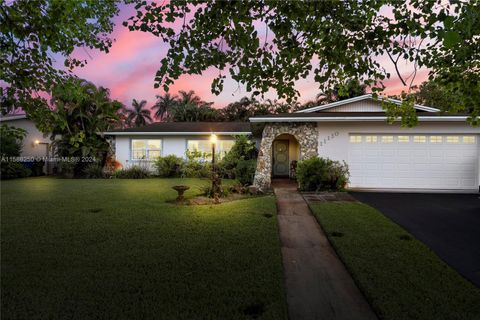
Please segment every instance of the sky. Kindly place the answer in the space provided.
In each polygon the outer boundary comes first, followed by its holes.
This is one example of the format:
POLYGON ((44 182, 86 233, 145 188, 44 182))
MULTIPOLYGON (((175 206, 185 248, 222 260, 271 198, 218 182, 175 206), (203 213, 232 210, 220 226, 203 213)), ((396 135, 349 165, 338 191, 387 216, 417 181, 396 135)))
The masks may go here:
MULTIPOLYGON (((114 18, 115 28, 111 36, 115 41, 108 54, 103 52, 82 48, 78 48, 74 51, 73 56, 87 60, 87 66, 75 69, 74 73, 78 76, 94 83, 98 86, 109 88, 113 99, 119 100, 127 106, 131 105, 131 99, 146 100, 148 106, 152 106, 156 100, 156 95, 165 94, 161 88, 154 89, 154 76, 160 65, 160 61, 166 54, 169 46, 151 34, 138 31, 130 31, 121 24, 133 14, 134 10, 131 5, 122 5, 119 16, 114 18)), ((212 80, 219 71, 213 68, 200 75, 182 75, 170 88, 170 92, 174 94, 181 90, 194 90, 204 101, 213 102, 215 107, 223 107, 229 103, 236 101, 251 94, 234 80, 227 78, 225 82, 223 92, 218 96, 211 93, 210 88, 212 80)), ((393 65, 386 57, 382 57, 377 60, 392 74, 392 78, 383 82, 386 87, 385 94, 396 94, 406 89, 395 74, 393 65)), ((299 101, 303 102, 313 99, 319 93, 318 86, 310 77, 297 82, 296 88, 300 93, 299 101)), ((404 62, 398 66, 402 75, 409 75, 414 68, 410 63, 404 62)), ((417 73, 415 84, 419 84, 427 79, 428 70, 420 69, 417 73)), ((275 99, 277 95, 273 91, 266 94, 265 98, 275 99)))

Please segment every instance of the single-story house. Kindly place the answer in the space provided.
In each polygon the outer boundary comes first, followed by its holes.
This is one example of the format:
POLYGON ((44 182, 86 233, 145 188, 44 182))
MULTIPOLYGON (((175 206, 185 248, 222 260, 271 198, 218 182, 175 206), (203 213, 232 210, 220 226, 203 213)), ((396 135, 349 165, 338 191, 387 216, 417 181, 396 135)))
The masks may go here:
MULTIPOLYGON (((292 161, 304 159, 316 155, 348 163, 350 173, 349 189, 429 190, 478 191, 480 176, 479 164, 480 152, 479 146, 480 128, 471 126, 466 122, 467 116, 444 114, 435 108, 415 104, 419 122, 414 128, 402 128, 399 123, 389 124, 381 103, 369 94, 311 108, 293 113, 252 117, 249 123, 230 122, 216 123, 157 123, 138 128, 119 130, 105 133, 115 137, 115 156, 124 166, 170 154, 184 157, 186 150, 196 150, 208 153, 212 148, 208 137, 214 132, 219 138, 217 151, 227 152, 233 143, 233 135, 250 134, 257 140, 259 155, 254 183, 258 187, 269 188, 273 177, 289 177, 292 161)), ((394 103, 401 103, 395 99, 388 99, 394 103)))

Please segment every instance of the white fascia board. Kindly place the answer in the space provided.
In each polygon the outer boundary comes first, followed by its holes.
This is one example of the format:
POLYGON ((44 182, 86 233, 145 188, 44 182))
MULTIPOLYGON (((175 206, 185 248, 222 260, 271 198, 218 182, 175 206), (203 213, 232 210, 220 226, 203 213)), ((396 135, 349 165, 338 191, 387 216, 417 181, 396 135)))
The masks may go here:
POLYGON ((217 135, 250 135, 253 133, 249 132, 215 132, 211 131, 213 132, 104 132, 101 134, 106 135, 128 136, 141 135, 163 136, 164 135, 183 136, 190 135, 188 136, 195 135, 209 135, 213 133, 217 135))
MULTIPOLYGON (((421 105, 417 104, 415 104, 414 107, 416 109, 428 112, 438 112, 441 110, 436 108, 421 105)), ((400 105, 402 102, 399 100, 395 99, 391 98, 389 98, 385 99, 398 105, 400 105)))
MULTIPOLYGON (((342 117, 303 117, 281 118, 249 118, 250 122, 254 123, 263 122, 340 122, 373 121, 386 121, 388 117, 384 116, 373 116, 353 117, 346 116, 342 117)), ((419 116, 418 119, 420 121, 466 121, 468 117, 466 116, 419 116)))
MULTIPOLYGON (((360 96, 356 97, 335 102, 324 105, 309 108, 302 110, 294 112, 296 113, 307 113, 324 110, 343 105, 364 100, 369 99, 373 99, 372 94, 367 94, 360 96)), ((439 112, 440 110, 436 108, 415 104, 414 107, 416 109, 429 112, 439 112)), ((396 99, 388 98, 383 98, 381 97, 377 100, 384 100, 400 105, 401 101, 396 99)))
POLYGON ((327 104, 309 108, 297 111, 294 113, 306 113, 323 110, 328 109, 346 104, 364 100, 367 99, 372 98, 372 94, 368 94, 364 95, 348 99, 338 101, 327 104))
POLYGON ((27 119, 27 116, 25 115, 16 115, 14 116, 0 117, 0 122, 9 121, 14 120, 27 119))

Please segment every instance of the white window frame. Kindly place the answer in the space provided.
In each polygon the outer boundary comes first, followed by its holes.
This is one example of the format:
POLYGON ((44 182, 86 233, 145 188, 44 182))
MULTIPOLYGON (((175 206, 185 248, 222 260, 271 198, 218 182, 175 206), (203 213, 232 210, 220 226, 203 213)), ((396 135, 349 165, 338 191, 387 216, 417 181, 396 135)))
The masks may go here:
POLYGON ((447 144, 459 144, 461 142, 460 137, 461 136, 455 135, 450 135, 446 137, 446 140, 447 144))
MULTIPOLYGON (((211 143, 209 138, 205 138, 203 139, 199 138, 195 139, 186 139, 185 151, 194 151, 189 149, 189 142, 198 141, 203 141, 201 142, 207 141, 210 146, 208 151, 203 150, 197 150, 208 155, 198 160, 205 161, 211 161, 212 157, 211 156, 211 143)), ((221 160, 230 149, 226 151, 219 148, 220 143, 226 141, 233 141, 232 148, 235 141, 234 139, 218 139, 215 151, 216 151, 216 156, 221 160)))
POLYGON ((350 135, 349 142, 352 143, 356 143, 354 144, 361 143, 362 143, 363 139, 364 138, 360 135, 350 135))
POLYGON ((476 136, 474 135, 464 135, 462 138, 463 143, 466 144, 475 144, 476 142, 476 136))
POLYGON ((160 155, 160 157, 163 156, 163 139, 159 138, 142 139, 136 138, 131 138, 130 141, 130 157, 131 161, 155 161, 156 157, 151 159, 150 160, 149 152, 152 151, 159 151, 160 155), (142 149, 134 149, 133 145, 134 141, 143 141, 145 144, 145 152, 146 158, 144 159, 140 159, 134 158, 134 150, 144 150, 142 149), (150 149, 148 141, 152 141, 150 140, 160 141, 160 147, 159 149, 155 148, 150 149))

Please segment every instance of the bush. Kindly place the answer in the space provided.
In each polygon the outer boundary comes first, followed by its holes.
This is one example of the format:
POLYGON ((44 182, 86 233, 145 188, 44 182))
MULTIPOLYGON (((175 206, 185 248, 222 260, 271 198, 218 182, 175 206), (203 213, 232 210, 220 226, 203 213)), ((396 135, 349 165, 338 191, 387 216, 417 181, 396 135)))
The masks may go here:
POLYGON ((185 164, 185 160, 181 158, 174 155, 169 155, 164 157, 160 157, 156 160, 154 164, 156 168, 157 172, 160 177, 179 177, 182 175, 185 164))
MULTIPOLYGON (((203 186, 200 188, 201 192, 202 195, 207 197, 212 198, 214 197, 212 185, 211 184, 207 184, 209 185, 203 186)), ((229 190, 220 186, 220 192, 218 193, 218 197, 223 198, 228 196, 229 194, 229 190)))
POLYGON ((115 178, 124 179, 142 179, 150 177, 150 173, 148 169, 145 167, 137 165, 136 165, 131 166, 131 167, 117 171, 114 175, 115 178))
POLYGON ((104 178, 105 176, 103 169, 101 165, 97 163, 91 163, 87 165, 83 171, 84 177, 88 179, 95 179, 104 178))
POLYGON ((27 168, 22 164, 18 162, 2 162, 0 165, 0 179, 11 179, 27 177, 31 175, 31 170, 27 168))
POLYGON ((67 178, 73 178, 74 176, 75 168, 77 164, 77 162, 73 161, 63 161, 59 163, 59 172, 62 177, 67 178))
POLYGON ((349 173, 347 164, 325 158, 313 157, 306 160, 298 162, 296 174, 297 174, 297 180, 300 186, 300 189, 304 191, 319 191, 332 190, 336 191, 343 190, 348 182, 349 173))
POLYGON ((240 135, 235 137, 235 143, 231 149, 219 163, 219 172, 223 178, 236 179, 245 185, 252 183, 255 170, 255 165, 258 152, 255 147, 255 143, 246 136, 240 135), (253 168, 253 174, 252 171, 252 166, 253 168))
POLYGON ((30 175, 35 176, 41 176, 45 174, 43 170, 45 163, 45 161, 39 161, 35 160, 32 165, 31 168, 32 174, 30 175))
POLYGON ((251 185, 253 182, 254 177, 256 169, 256 161, 257 160, 253 159, 248 160, 240 159, 237 164, 234 170, 235 176, 236 179, 243 185, 251 185))
POLYGON ((187 178, 211 178, 212 174, 212 168, 211 163, 192 160, 190 160, 186 162, 182 172, 182 177, 187 178))

